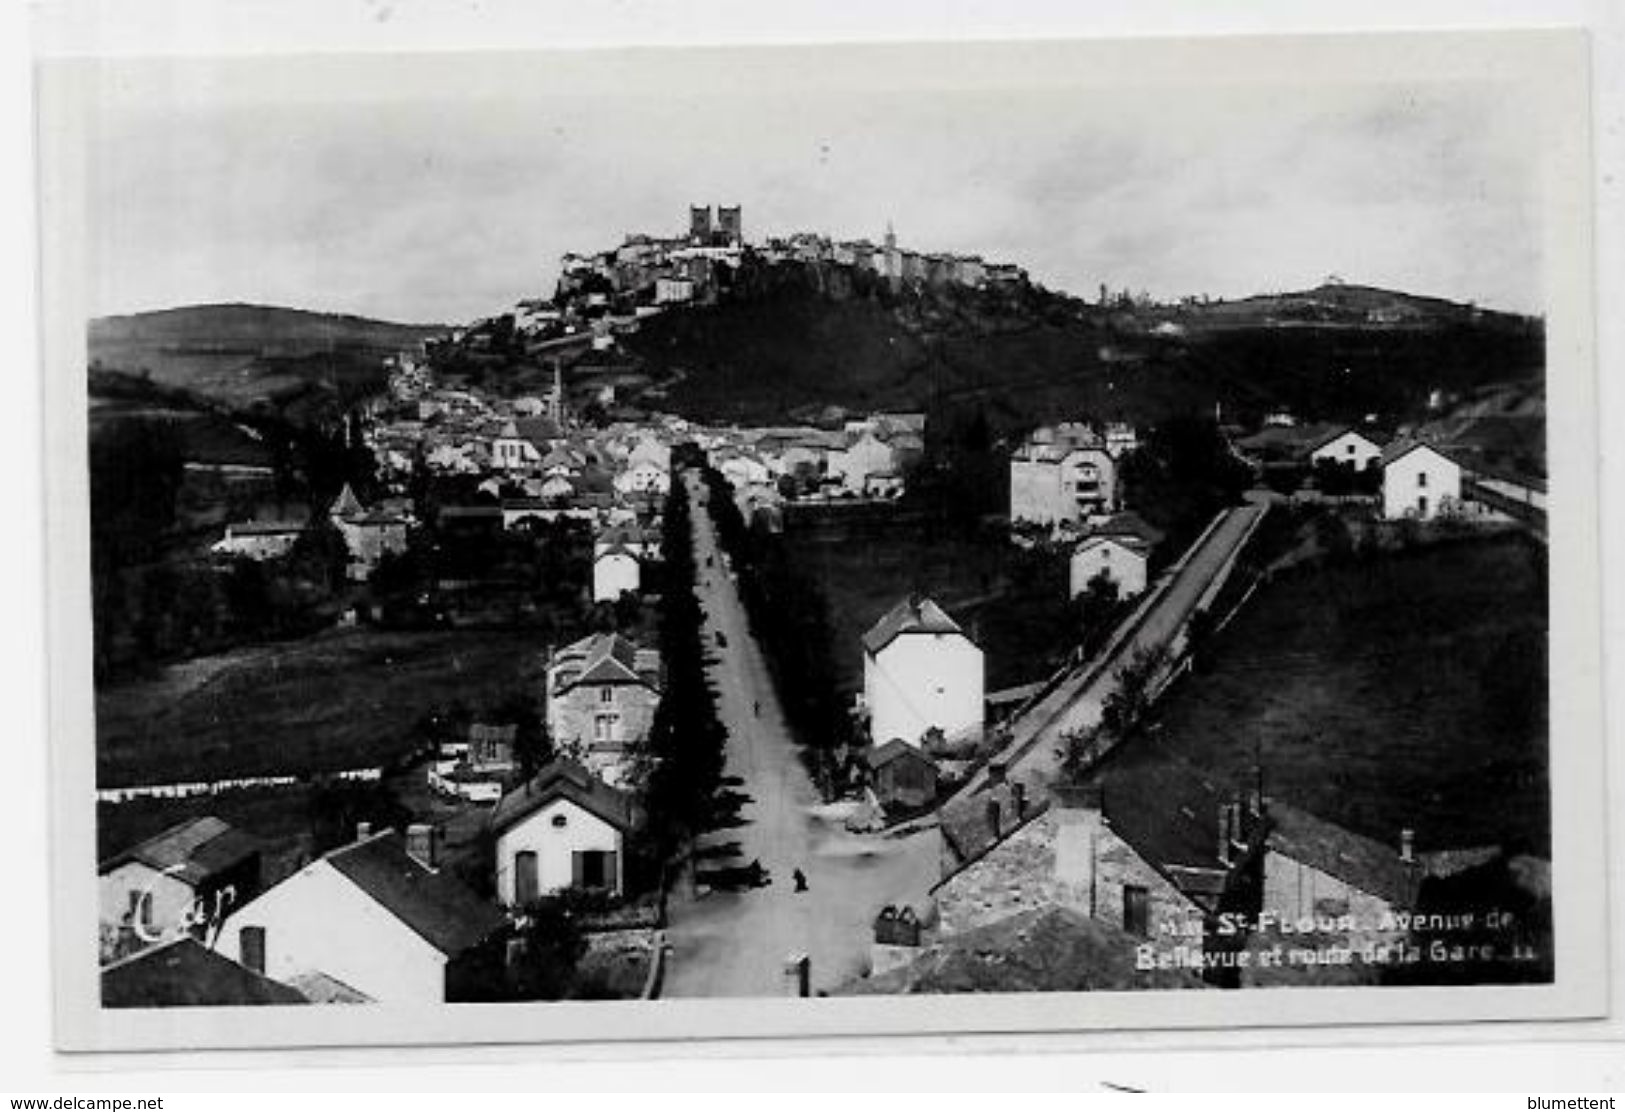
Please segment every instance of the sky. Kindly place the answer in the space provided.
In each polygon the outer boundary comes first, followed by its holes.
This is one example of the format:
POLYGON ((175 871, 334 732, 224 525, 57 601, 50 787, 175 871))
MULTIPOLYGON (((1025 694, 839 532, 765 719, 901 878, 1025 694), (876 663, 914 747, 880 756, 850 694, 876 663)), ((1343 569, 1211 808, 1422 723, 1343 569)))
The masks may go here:
POLYGON ((1016 262, 1046 286, 1093 298, 1102 283, 1163 297, 1239 295, 1313 287, 1328 276, 1524 312, 1542 312, 1539 146, 1528 109, 1496 87, 1455 81, 1310 81, 1286 72, 1209 80, 1168 74, 1140 81, 1121 65, 1084 67, 1061 54, 865 52, 535 54, 123 61, 81 68, 90 313, 100 315, 207 302, 248 301, 417 322, 455 323, 503 311, 520 298, 550 295, 562 253, 613 248, 628 232, 681 233, 690 202, 742 204, 747 240, 799 230, 878 240, 890 222, 904 246, 1016 262))

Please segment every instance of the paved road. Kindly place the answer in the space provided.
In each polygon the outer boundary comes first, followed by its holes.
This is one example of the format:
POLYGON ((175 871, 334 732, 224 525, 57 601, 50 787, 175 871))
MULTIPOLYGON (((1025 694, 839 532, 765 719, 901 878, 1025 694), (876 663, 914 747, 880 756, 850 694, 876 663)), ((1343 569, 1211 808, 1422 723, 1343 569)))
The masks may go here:
POLYGON ((939 875, 939 842, 934 833, 898 838, 850 834, 843 829, 844 810, 822 806, 787 730, 761 651, 749 633, 738 591, 728 577, 699 477, 688 470, 701 603, 707 614, 706 636, 718 658, 709 671, 719 691, 720 713, 729 730, 728 773, 744 779, 742 790, 754 800, 742 813, 748 825, 709 836, 709 842, 739 841, 741 863, 759 860, 772 877, 767 887, 735 893, 696 894, 691 885, 681 882, 668 903, 672 963, 663 994, 673 997, 785 996, 784 963, 791 954, 809 955, 813 990, 826 990, 862 972, 868 957, 873 917, 888 903, 911 902, 921 907, 925 892, 939 875), (809 891, 797 894, 791 879, 796 867, 808 876, 809 891), (715 632, 722 631, 728 647, 715 648, 715 632))
MULTIPOLYGON (((1102 665, 1091 661, 1026 713, 1016 725, 1012 740, 1001 755, 1011 776, 1033 785, 1052 784, 1059 771, 1061 734, 1098 723, 1104 699, 1115 686, 1114 673, 1139 650, 1175 647, 1187 621, 1202 599, 1212 589, 1266 506, 1252 502, 1232 509, 1199 541, 1159 598, 1150 603, 1131 636, 1124 638, 1102 665)), ((948 805, 960 805, 986 786, 985 772, 974 776, 948 805)))

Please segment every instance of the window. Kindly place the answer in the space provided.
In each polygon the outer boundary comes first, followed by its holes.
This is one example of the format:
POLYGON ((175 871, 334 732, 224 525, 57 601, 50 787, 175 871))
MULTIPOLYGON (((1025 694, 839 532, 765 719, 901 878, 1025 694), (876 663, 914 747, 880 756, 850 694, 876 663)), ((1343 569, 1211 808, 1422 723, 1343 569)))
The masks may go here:
POLYGON ((617 886, 616 869, 616 854, 612 851, 577 851, 572 854, 572 882, 575 887, 587 889, 612 889, 617 886))
POLYGON ((1428 513, 1428 499, 1426 495, 1418 497, 1417 504, 1417 511, 1419 516, 1426 517, 1428 513))
POLYGON ((266 950, 266 932, 263 926, 243 926, 239 932, 239 953, 241 964, 255 972, 263 974, 265 970, 266 950))
POLYGON ((599 714, 594 717, 594 741, 605 742, 615 740, 618 733, 619 718, 618 714, 599 714))
POLYGON ((609 686, 604 686, 599 689, 599 699, 600 703, 610 703, 614 701, 614 695, 613 688, 609 686))
POLYGON ((1428 476, 1426 471, 1419 471, 1417 474, 1416 484, 1419 489, 1423 489, 1427 488, 1428 482, 1428 476))
POLYGON ((1125 932, 1138 937, 1148 937, 1150 929, 1149 891, 1145 887, 1133 885, 1125 885, 1123 891, 1123 927, 1125 932))
POLYGON ((1346 446, 1346 454, 1353 457, 1356 453, 1356 446, 1352 443, 1346 446))

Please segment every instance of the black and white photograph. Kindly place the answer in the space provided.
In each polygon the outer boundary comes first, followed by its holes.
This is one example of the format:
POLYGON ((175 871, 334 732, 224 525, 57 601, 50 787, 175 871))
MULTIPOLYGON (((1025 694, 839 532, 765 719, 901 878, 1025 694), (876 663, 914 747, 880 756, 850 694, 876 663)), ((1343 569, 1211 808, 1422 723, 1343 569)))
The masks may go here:
POLYGON ((52 58, 39 63, 53 479, 53 771, 59 1040, 84 1049, 864 1031, 949 1031, 1599 1015, 1606 952, 1589 259, 1583 38, 1513 33, 1270 39, 52 58))

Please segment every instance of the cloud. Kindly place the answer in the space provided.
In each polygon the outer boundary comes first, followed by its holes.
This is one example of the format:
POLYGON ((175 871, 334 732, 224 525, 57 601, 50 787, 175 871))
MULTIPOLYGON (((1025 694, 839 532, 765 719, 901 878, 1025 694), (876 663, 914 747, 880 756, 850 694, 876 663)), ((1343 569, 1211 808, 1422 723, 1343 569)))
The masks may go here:
POLYGON ((952 82, 796 85, 763 66, 734 68, 735 85, 678 66, 649 92, 637 56, 517 68, 454 55, 405 68, 223 63, 201 76, 161 62, 105 85, 92 130, 90 195, 95 312, 214 300, 264 301, 414 320, 465 320, 549 291, 563 251, 610 247, 629 231, 679 231, 690 200, 743 204, 750 236, 804 229, 878 239, 890 219, 906 244, 1020 262, 1045 284, 1091 297, 1100 282, 1171 297, 1192 293, 1232 296, 1317 282, 1325 274, 1538 312, 1537 148, 1507 97, 1473 86, 1067 88, 1041 85, 978 89, 952 82))

